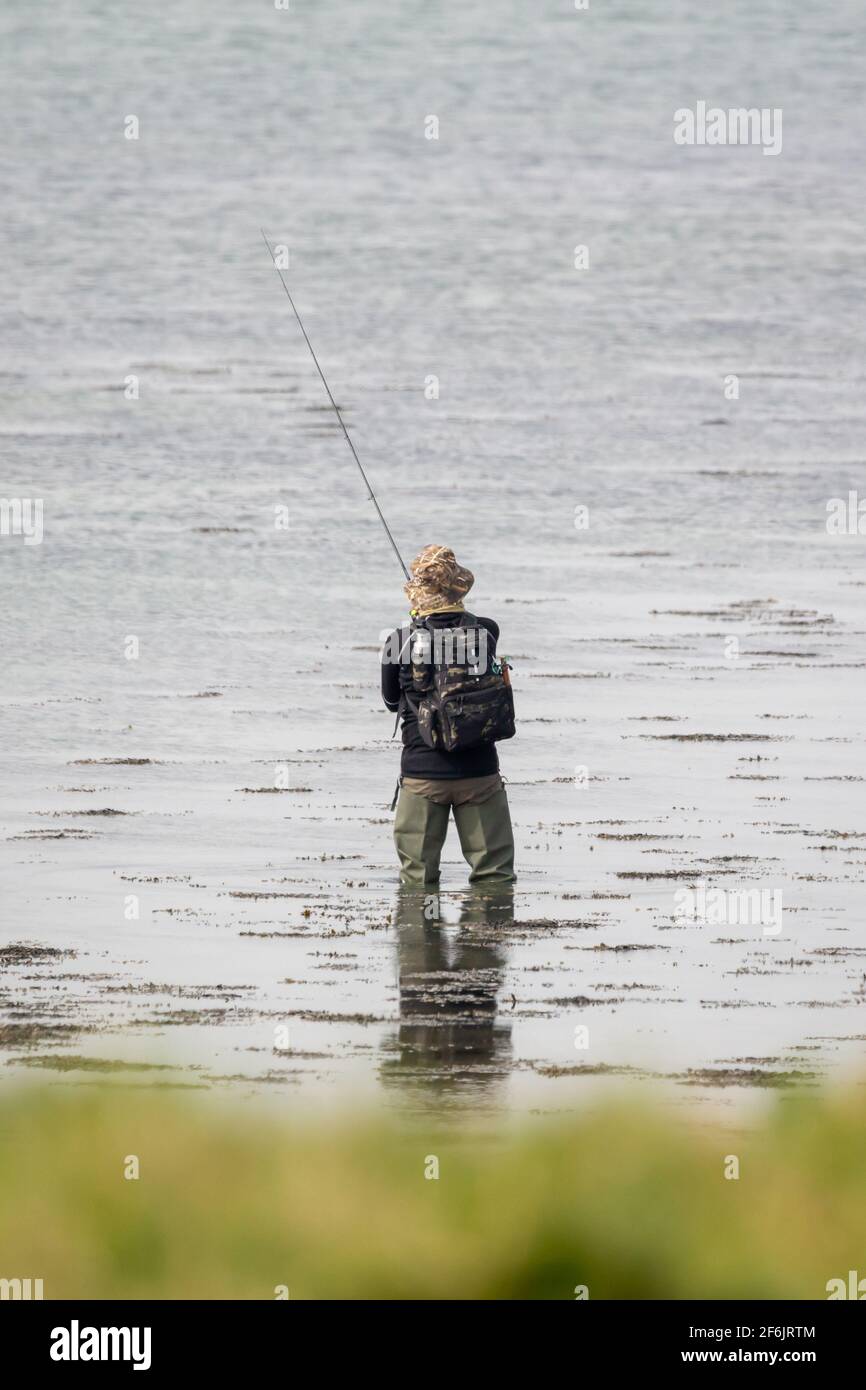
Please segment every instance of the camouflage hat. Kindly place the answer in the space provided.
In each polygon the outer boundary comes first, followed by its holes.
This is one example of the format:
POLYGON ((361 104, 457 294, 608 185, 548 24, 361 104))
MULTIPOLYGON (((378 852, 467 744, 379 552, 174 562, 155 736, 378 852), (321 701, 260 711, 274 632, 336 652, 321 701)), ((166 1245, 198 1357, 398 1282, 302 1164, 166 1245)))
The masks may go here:
POLYGON ((442 609, 462 607, 462 599, 474 584, 474 576, 469 570, 459 565, 452 550, 448 547, 437 545, 428 545, 421 550, 411 565, 412 578, 404 587, 412 612, 423 614, 442 609))

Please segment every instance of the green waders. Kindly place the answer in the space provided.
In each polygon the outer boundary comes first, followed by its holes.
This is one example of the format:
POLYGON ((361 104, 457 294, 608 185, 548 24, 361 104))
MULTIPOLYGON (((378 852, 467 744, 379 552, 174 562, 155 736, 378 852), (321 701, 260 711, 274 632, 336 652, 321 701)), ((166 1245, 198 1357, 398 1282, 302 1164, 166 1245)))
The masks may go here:
POLYGON ((415 793, 403 784, 400 791, 394 826, 394 838, 401 866, 401 883, 420 887, 439 882, 440 858, 448 827, 449 813, 453 810, 462 852, 471 869, 469 881, 474 884, 501 884, 514 882, 514 842, 506 791, 501 785, 491 796, 479 803, 445 804, 415 793))

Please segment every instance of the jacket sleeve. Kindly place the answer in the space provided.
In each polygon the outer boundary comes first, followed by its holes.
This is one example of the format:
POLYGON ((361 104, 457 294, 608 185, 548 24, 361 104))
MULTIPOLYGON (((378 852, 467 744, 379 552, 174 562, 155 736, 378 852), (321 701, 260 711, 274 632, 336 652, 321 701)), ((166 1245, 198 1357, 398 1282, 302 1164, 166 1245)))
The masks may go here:
POLYGON ((394 654, 399 651, 400 633, 399 629, 390 635, 382 650, 381 657, 381 689, 383 701, 387 709, 393 713, 398 710, 400 696, 399 661, 394 659, 394 654))
POLYGON ((500 628, 494 619, 484 618, 479 620, 488 631, 492 639, 492 650, 495 655, 498 640, 500 635, 500 628))

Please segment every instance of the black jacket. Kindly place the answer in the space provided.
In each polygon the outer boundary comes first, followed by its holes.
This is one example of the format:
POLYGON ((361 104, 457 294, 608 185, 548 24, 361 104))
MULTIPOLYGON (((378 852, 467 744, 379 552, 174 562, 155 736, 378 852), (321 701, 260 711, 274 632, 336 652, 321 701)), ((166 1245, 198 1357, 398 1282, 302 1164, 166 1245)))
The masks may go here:
MULTIPOLYGON (((404 701, 402 708, 402 750, 401 771, 403 776, 431 779, 454 779, 489 776, 500 770, 495 744, 449 753, 429 748, 420 735, 415 714, 404 701)), ((382 652, 381 683, 383 702, 393 714, 399 709, 401 692, 412 688, 412 680, 408 638, 410 629, 408 623, 390 636, 382 652), (396 651, 402 653, 399 664, 387 656, 396 651)), ((492 639, 487 648, 491 658, 495 651, 500 629, 495 621, 455 611, 433 614, 427 620, 429 625, 439 627, 454 627, 467 617, 486 629, 492 639)))

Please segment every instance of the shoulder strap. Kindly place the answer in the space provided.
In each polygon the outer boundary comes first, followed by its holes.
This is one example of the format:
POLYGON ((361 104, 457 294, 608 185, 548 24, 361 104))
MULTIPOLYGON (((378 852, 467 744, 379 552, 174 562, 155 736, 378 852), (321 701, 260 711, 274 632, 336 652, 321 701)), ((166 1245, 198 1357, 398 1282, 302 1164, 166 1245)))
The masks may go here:
MULTIPOLYGON (((426 620, 418 620, 413 618, 409 625, 406 637, 400 648, 398 666, 402 666, 403 659, 414 632, 419 627, 428 627, 426 620)), ((392 739, 396 736, 401 718, 406 707, 411 708, 411 704, 408 698, 408 692, 401 688, 397 708, 394 728, 392 734, 392 739)))

